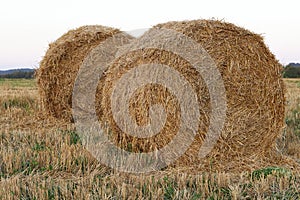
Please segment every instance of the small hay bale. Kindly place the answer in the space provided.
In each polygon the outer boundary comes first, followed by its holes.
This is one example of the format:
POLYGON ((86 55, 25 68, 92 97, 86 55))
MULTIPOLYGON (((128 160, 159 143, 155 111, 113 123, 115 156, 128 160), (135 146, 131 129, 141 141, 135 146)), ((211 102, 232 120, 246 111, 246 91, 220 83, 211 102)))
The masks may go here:
POLYGON ((56 118, 68 121, 72 121, 71 104, 72 106, 72 95, 73 87, 77 73, 85 58, 89 53, 93 49, 103 41, 115 34, 120 33, 118 29, 97 25, 91 25, 89 26, 85 26, 69 31, 54 42, 49 45, 49 48, 46 53, 40 64, 40 68, 38 70, 36 75, 42 107, 48 114, 56 118))
MULTIPOLYGON (((184 166, 196 165, 209 168, 222 165, 233 160, 253 159, 260 157, 271 148, 282 129, 284 116, 284 86, 281 77, 282 67, 264 43, 262 37, 249 31, 229 23, 213 20, 195 20, 193 21, 171 22, 156 25, 154 29, 170 29, 182 33, 202 45, 214 61, 223 79, 226 91, 227 103, 226 120, 221 135, 213 149, 205 158, 199 159, 198 152, 205 138, 209 123, 211 108, 209 92, 200 74, 192 68, 188 62, 174 53, 162 50, 148 48, 132 51, 116 59, 107 71, 103 88, 97 94, 105 94, 101 102, 99 97, 96 105, 103 108, 105 122, 111 127, 109 134, 114 143, 123 149, 135 152, 150 152, 161 148, 171 141, 177 132, 181 115, 180 108, 176 99, 168 89, 156 84, 149 84, 137 90, 131 98, 129 102, 130 117, 135 120, 137 124, 141 126, 149 123, 149 106, 160 103, 166 110, 166 124, 159 134, 146 139, 133 136, 122 131, 114 119, 111 108, 111 97, 113 89, 120 78, 130 70, 142 64, 157 63, 167 65, 176 70, 187 79, 191 86, 196 91, 200 110, 199 129, 194 141, 188 149, 173 165, 184 166)), ((228 170, 234 166, 223 166, 223 168, 228 170)), ((127 80, 129 85, 131 80, 127 80)))

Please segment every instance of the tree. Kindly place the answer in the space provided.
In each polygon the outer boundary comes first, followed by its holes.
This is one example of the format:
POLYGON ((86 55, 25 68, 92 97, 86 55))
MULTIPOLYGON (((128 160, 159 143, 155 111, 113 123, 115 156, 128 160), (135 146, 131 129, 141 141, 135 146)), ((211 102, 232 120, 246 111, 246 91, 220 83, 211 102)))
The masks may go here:
POLYGON ((291 66, 290 64, 286 66, 283 73, 283 77, 286 78, 300 78, 300 67, 299 67, 292 65, 291 66))
POLYGON ((21 78, 30 79, 34 77, 34 71, 15 71, 13 72, 8 74, 4 74, 0 75, 0 78, 21 78))

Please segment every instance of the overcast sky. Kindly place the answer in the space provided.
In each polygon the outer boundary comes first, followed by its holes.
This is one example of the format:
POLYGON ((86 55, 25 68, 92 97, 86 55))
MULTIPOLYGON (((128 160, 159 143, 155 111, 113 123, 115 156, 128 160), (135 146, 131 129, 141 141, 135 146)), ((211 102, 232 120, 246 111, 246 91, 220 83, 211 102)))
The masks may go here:
POLYGON ((158 23, 172 21, 216 18, 231 22, 255 32, 263 35, 266 43, 281 63, 286 64, 290 62, 300 62, 300 0, 271 1, 265 0, 251 0, 247 1, 237 0, 205 0, 207 1, 195 0, 172 1, 164 0, 150 0, 146 1, 140 0, 107 0, 103 1, 99 0, 72 1, 54 0, 49 1, 35 0, 1 0, 0 7, 0 69, 19 68, 29 67, 30 68, 37 68, 39 63, 48 47, 49 43, 54 41, 63 34, 69 30, 84 25, 88 25, 97 24, 114 27, 126 31, 143 28, 148 28, 158 23))

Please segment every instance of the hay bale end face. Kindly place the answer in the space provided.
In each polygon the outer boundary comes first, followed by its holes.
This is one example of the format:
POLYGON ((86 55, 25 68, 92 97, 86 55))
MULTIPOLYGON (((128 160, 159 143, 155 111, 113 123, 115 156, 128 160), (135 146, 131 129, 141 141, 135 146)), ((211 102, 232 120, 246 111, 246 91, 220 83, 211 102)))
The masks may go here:
POLYGON ((106 74, 103 90, 104 98, 98 98, 97 106, 104 108, 104 118, 111 128, 110 135, 116 144, 124 149, 136 152, 147 152, 162 148, 175 136, 179 126, 180 112, 178 102, 167 89, 157 85, 147 85, 136 92, 129 101, 129 108, 132 119, 135 119, 137 124, 142 125, 149 123, 149 108, 151 104, 161 104, 165 109, 167 113, 165 126, 159 134, 147 139, 142 139, 129 135, 122 131, 114 119, 111 109, 111 97, 113 89, 121 77, 130 70, 142 64, 157 63, 168 65, 182 74, 188 81, 197 94, 200 109, 199 130, 195 140, 186 152, 174 164, 180 166, 198 165, 209 162, 213 159, 223 164, 232 160, 242 160, 242 158, 254 158, 259 157, 269 150, 282 129, 284 116, 284 87, 281 77, 281 66, 274 56, 265 45, 262 37, 249 31, 229 23, 212 20, 193 20, 195 21, 172 22, 156 25, 154 29, 171 29, 186 35, 198 43, 204 48, 214 61, 224 81, 224 85, 226 90, 227 104, 226 121, 220 137, 207 159, 198 159, 198 152, 205 138, 209 123, 211 108, 208 89, 200 74, 193 69, 188 62, 173 53, 157 49, 142 49, 133 51, 118 58, 108 70, 106 74))
POLYGON ((49 48, 46 53, 40 64, 40 68, 38 70, 36 75, 39 91, 42 107, 48 114, 62 120, 71 121, 72 119, 71 107, 72 103, 72 95, 73 87, 77 73, 82 63, 89 52, 103 41, 112 36, 120 32, 118 29, 97 25, 91 25, 89 26, 85 26, 69 31, 54 42, 49 45, 49 48))

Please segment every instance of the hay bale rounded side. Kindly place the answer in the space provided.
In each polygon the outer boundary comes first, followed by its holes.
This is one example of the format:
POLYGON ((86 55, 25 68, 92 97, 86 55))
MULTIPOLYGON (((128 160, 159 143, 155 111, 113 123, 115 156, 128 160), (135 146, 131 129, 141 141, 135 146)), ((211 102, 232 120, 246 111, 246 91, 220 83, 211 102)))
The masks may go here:
POLYGON ((181 73, 188 81, 197 94, 200 109, 199 130, 194 141, 185 153, 175 162, 175 166, 184 166, 204 164, 210 167, 211 162, 227 163, 231 160, 244 160, 245 158, 254 159, 261 156, 270 149, 283 127, 284 111, 284 87, 281 77, 281 66, 274 56, 266 46, 262 37, 249 31, 229 23, 212 20, 193 20, 195 21, 172 22, 156 25, 154 29, 171 29, 186 35, 201 45, 208 53, 214 61, 223 79, 226 91, 227 103, 226 119, 224 127, 217 143, 205 159, 199 159, 198 152, 205 138, 209 123, 211 108, 209 92, 200 74, 192 68, 188 62, 172 52, 156 49, 147 48, 133 51, 120 57, 111 65, 106 74, 103 90, 104 97, 96 104, 104 109, 104 118, 111 128, 109 131, 111 139, 121 148, 135 152, 148 152, 161 148, 172 140, 178 129, 180 117, 180 109, 177 101, 167 88, 156 85, 148 85, 136 91, 129 102, 130 116, 141 126, 149 123, 149 106, 155 104, 160 103, 166 110, 166 121, 165 126, 159 134, 147 139, 135 137, 122 131, 114 119, 111 107, 111 96, 119 79, 130 70, 142 64, 157 63, 167 65, 181 73))
POLYGON ((36 75, 38 86, 42 107, 48 114, 56 118, 68 121, 72 121, 72 113, 71 111, 73 86, 79 69, 82 63, 91 50, 93 49, 103 41, 110 37, 121 32, 117 29, 116 29, 99 25, 92 25, 88 26, 83 26, 69 31, 54 42, 50 44, 48 49, 40 64, 39 68, 36 75))

